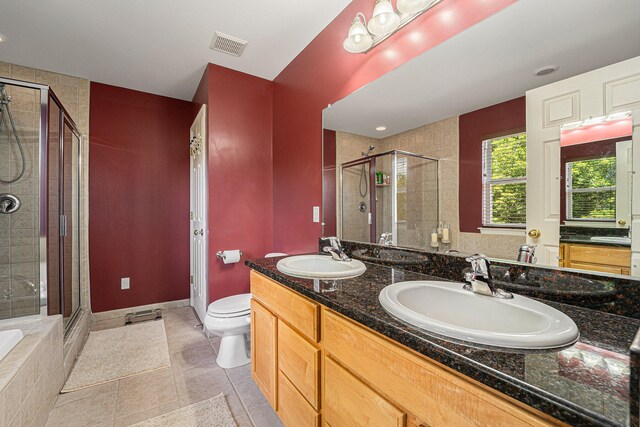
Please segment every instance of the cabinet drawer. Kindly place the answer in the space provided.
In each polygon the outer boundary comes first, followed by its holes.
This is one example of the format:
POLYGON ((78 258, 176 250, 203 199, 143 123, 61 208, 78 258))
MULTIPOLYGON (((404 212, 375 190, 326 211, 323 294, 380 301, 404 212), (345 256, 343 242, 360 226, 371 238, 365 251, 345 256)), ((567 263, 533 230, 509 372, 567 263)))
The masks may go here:
POLYGON ((590 245, 571 245, 569 251, 569 258, 573 268, 580 268, 578 267, 573 267, 574 263, 600 264, 609 266, 630 267, 630 257, 631 259, 630 249, 590 245))
POLYGON ((616 274, 624 274, 622 270, 627 270, 622 267, 594 264, 575 262, 571 261, 570 267, 575 269, 586 270, 616 274))
POLYGON ((324 415, 327 423, 334 427, 347 427, 360 425, 373 426, 391 426, 404 427, 406 417, 404 413, 359 380, 327 356, 325 360, 324 395, 324 415))
POLYGON ((299 393, 283 372, 281 371, 278 376, 278 409, 277 413, 285 426, 290 427, 315 427, 319 426, 320 416, 299 393))
POLYGON ((251 292, 253 297, 260 301, 263 305, 267 307, 278 317, 291 325, 314 342, 318 342, 319 336, 318 330, 319 316, 319 305, 301 296, 279 284, 253 271, 251 273, 251 292))
POLYGON ((295 331, 283 322, 279 322, 278 329, 278 358, 279 368, 288 378, 307 401, 317 410, 319 409, 319 386, 318 388, 320 369, 320 350, 316 348, 295 331))
MULTIPOLYGON (((388 398, 392 399, 406 411, 431 426, 472 425, 538 426, 549 425, 548 417, 520 403, 489 391, 473 382, 450 372, 445 368, 391 342, 375 333, 360 326, 334 313, 327 309, 323 309, 323 340, 325 352, 329 353, 352 372, 388 398)), ((325 387, 324 395, 325 401, 330 393, 325 387)), ((335 426, 330 418, 328 422, 335 426)))

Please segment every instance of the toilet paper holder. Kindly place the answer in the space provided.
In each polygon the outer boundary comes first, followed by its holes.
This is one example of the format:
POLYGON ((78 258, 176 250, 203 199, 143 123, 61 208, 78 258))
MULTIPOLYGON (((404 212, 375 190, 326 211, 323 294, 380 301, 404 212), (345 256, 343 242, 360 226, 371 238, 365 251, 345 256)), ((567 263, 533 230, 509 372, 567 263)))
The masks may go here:
MULTIPOLYGON (((216 253, 216 257, 220 259, 225 260, 226 256, 225 257, 224 251, 217 251, 216 253)), ((243 256, 243 252, 241 251, 239 251, 241 257, 243 256)))

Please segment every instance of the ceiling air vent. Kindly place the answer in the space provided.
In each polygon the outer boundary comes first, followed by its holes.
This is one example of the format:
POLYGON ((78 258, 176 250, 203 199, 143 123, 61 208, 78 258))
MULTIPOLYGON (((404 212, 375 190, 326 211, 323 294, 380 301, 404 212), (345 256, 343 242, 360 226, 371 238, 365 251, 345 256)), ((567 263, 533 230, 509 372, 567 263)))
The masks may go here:
POLYGON ((244 40, 216 31, 209 48, 215 50, 235 56, 241 56, 248 42, 244 40))

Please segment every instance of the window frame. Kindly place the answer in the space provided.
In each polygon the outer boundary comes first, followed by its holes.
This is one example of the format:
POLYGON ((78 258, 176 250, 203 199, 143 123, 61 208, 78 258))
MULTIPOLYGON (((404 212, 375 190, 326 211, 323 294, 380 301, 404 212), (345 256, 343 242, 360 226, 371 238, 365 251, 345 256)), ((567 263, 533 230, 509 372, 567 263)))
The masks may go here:
POLYGON ((493 141, 524 135, 526 144, 526 131, 523 131, 489 138, 482 141, 482 224, 482 228, 499 228, 526 229, 526 215, 523 223, 491 223, 493 207, 491 197, 491 189, 493 185, 497 185, 520 184, 524 183, 526 188, 527 180, 527 176, 515 178, 508 178, 492 179, 492 155, 487 153, 492 145, 493 141))
POLYGON ((615 223, 617 217, 616 206, 614 202, 614 213, 613 218, 573 218, 573 200, 572 195, 575 193, 593 193, 609 191, 617 191, 617 186, 587 188, 573 189, 572 186, 572 164, 581 161, 589 161, 607 157, 598 157, 600 158, 588 159, 567 160, 565 164, 565 216, 567 221, 578 222, 590 222, 615 223))

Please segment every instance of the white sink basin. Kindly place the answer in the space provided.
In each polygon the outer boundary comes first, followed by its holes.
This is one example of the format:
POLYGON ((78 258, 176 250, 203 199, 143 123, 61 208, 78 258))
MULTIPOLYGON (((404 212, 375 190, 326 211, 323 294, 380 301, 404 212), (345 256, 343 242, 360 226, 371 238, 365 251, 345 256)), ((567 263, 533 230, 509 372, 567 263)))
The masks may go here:
POLYGON ((410 281, 396 283, 384 288, 379 296, 379 301, 387 312, 417 327, 448 337, 479 344, 501 347, 524 349, 545 349, 565 346, 573 343, 579 338, 579 331, 573 320, 561 312, 547 305, 531 299, 517 295, 512 299, 502 299, 480 295, 462 289, 463 283, 429 281, 410 281))
POLYGON ((366 271, 366 266, 361 261, 355 260, 348 262, 334 260, 331 256, 317 255, 299 255, 281 259, 276 266, 278 270, 285 274, 300 278, 323 279, 329 280, 334 279, 342 279, 355 277, 360 275, 366 271))
POLYGON ((616 243, 619 244, 631 244, 631 238, 627 237, 623 237, 603 236, 594 236, 590 238, 590 240, 598 242, 616 243))

